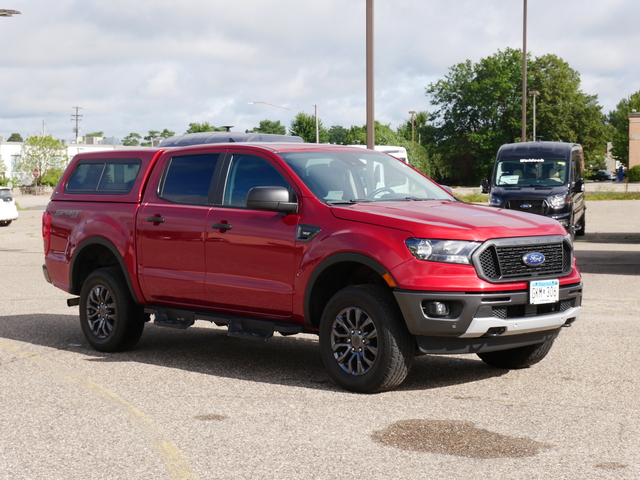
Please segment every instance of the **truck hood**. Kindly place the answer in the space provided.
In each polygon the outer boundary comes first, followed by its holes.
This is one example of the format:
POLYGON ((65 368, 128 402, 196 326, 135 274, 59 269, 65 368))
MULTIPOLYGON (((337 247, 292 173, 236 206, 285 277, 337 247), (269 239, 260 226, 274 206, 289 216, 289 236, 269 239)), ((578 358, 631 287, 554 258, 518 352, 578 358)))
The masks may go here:
POLYGON ((394 228, 407 231, 419 238, 457 239, 462 240, 484 241, 491 238, 501 238, 527 236, 556 235, 566 235, 565 229, 556 221, 543 216, 510 210, 460 202, 444 201, 404 201, 400 202, 364 202, 347 206, 340 205, 332 206, 332 214, 340 219, 394 228))

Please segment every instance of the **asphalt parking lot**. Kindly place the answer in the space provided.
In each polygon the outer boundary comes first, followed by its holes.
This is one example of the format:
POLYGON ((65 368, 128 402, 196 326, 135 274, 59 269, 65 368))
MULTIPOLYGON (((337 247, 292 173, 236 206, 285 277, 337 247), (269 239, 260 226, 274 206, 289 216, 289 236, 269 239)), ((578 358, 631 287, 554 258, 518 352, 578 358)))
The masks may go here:
POLYGON ((314 336, 277 337, 262 343, 226 337, 226 330, 200 322, 185 332, 148 325, 136 350, 107 356, 90 349, 81 333, 76 308, 66 308, 66 294, 46 283, 43 277, 40 220, 45 198, 17 196, 21 218, 0 232, 0 479, 331 479, 336 478, 405 479, 640 479, 640 382, 638 296, 640 289, 640 200, 588 202, 587 234, 576 242, 577 259, 584 276, 583 314, 573 327, 564 330, 546 359, 530 369, 510 371, 488 367, 475 356, 424 356, 417 358, 406 382, 395 391, 374 395, 358 395, 339 390, 324 371, 314 336))

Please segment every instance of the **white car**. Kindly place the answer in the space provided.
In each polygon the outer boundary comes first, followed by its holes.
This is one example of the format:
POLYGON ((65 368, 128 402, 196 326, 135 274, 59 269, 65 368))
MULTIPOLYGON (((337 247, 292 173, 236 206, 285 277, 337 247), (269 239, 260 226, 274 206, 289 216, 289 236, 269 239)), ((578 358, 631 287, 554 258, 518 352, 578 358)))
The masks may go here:
POLYGON ((0 187, 0 227, 10 225, 12 221, 18 219, 18 211, 10 188, 6 187, 0 187))

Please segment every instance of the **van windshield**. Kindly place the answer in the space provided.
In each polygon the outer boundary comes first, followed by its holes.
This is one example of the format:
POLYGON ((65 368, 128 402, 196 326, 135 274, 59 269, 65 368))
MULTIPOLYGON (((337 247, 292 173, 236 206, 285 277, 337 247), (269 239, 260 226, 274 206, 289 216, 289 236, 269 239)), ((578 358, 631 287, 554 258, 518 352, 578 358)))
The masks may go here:
POLYGON ((566 183, 568 178, 567 171, 567 163, 566 159, 553 158, 510 158, 497 161, 494 176, 494 184, 498 186, 558 186, 566 183))

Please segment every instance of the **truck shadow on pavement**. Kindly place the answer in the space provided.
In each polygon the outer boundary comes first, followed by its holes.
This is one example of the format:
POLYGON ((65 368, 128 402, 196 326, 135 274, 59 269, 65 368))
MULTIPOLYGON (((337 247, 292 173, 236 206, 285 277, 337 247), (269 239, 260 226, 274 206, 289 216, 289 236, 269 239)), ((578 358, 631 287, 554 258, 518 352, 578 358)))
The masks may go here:
MULTIPOLYGON (((228 337, 224 328, 214 327, 205 322, 196 322, 195 326, 185 330, 175 330, 147 324, 141 339, 137 346, 131 351, 106 354, 93 350, 86 341, 80 329, 78 316, 35 314, 0 317, 0 340, 16 341, 64 351, 74 352, 87 357, 88 362, 123 362, 124 369, 129 362, 135 362, 208 375, 281 385, 327 390, 343 391, 329 377, 321 360, 316 336, 302 335, 289 337, 275 336, 267 341, 246 340, 228 337)), ((425 390, 475 382, 504 375, 509 371, 490 367, 472 355, 462 357, 427 355, 416 357, 408 377, 398 390, 425 390)), ((27 346, 19 350, 28 350, 27 346)))
POLYGON ((582 243, 626 244, 633 244, 640 245, 640 232, 600 232, 592 233, 588 232, 582 237, 576 237, 575 242, 579 244, 582 243))
POLYGON ((575 240, 576 247, 574 251, 577 259, 578 266, 582 273, 622 275, 640 275, 640 233, 588 233, 583 237, 575 240), (627 245, 638 245, 637 250, 630 250, 627 245), (601 249, 591 250, 596 244, 601 245, 601 249), (622 248, 617 248, 613 245, 620 245, 622 248), (585 245, 585 249, 581 249, 581 245, 585 245))

